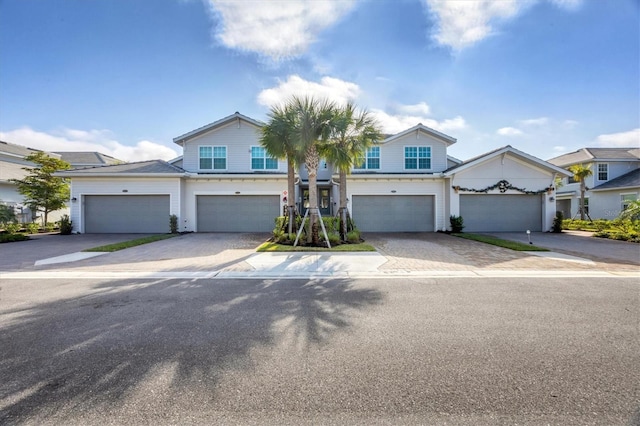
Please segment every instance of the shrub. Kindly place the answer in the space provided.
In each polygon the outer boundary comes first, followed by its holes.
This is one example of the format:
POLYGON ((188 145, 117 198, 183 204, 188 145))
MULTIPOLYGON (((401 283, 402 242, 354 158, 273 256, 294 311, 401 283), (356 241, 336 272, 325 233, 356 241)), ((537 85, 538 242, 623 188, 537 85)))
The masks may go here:
POLYGON ((451 215, 450 218, 450 223, 452 230, 453 233, 461 233, 464 227, 464 222, 462 217, 461 216, 451 215))
POLYGON ((16 234, 22 227, 19 223, 13 222, 9 223, 5 223, 4 226, 5 231, 9 234, 16 234))
POLYGON ((69 217, 68 215, 63 215, 59 221, 60 225, 60 234, 63 235, 69 235, 71 234, 73 229, 72 222, 69 217))
POLYGON ((47 222, 45 225, 45 230, 48 232, 52 232, 55 230, 56 226, 56 224, 52 222, 47 222))
POLYGON ((0 243, 5 243, 21 241, 29 240, 30 238, 26 235, 18 233, 13 233, 11 234, 0 234, 0 243))
POLYGON ((348 232, 346 236, 347 238, 347 242, 354 244, 360 243, 361 242, 361 238, 360 231, 356 229, 353 230, 348 232))
POLYGON ((555 217, 553 221, 552 230, 553 233, 561 233, 563 228, 562 226, 563 222, 563 215, 562 211, 557 211, 555 217))
POLYGON ((174 234, 178 233, 178 218, 175 214, 171 214, 169 218, 170 229, 170 233, 174 234))
POLYGON ((32 222, 30 223, 25 224, 25 228, 29 234, 34 234, 38 233, 40 226, 39 228, 39 224, 32 222))

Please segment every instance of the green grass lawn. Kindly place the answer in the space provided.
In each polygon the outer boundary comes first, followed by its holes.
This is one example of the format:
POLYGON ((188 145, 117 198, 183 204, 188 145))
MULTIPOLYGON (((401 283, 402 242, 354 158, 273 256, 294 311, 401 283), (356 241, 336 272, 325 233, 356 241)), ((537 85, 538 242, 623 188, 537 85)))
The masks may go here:
POLYGON ((153 235, 132 240, 101 246, 83 250, 83 252, 113 252, 136 246, 154 242, 174 237, 179 234, 161 234, 159 235, 153 235))
POLYGON ((538 247, 534 245, 517 242, 513 241, 505 240, 498 238, 490 236, 468 233, 455 233, 454 236, 467 239, 497 246, 513 250, 520 251, 550 251, 544 248, 538 247))
POLYGON ((331 249, 324 247, 312 247, 284 245, 271 242, 265 242, 256 249, 257 252, 376 252, 375 248, 369 244, 359 243, 361 244, 344 244, 332 247, 331 249))

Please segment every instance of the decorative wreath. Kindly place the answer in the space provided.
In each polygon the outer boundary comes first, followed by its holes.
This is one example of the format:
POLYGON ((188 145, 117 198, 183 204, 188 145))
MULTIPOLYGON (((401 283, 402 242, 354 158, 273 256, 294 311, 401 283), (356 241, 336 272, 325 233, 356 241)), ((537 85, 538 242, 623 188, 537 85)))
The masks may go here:
POLYGON ((458 194, 459 191, 468 192, 483 193, 487 193, 497 188, 502 194, 509 190, 514 190, 526 194, 531 195, 535 195, 545 193, 545 192, 550 193, 554 190, 553 186, 550 186, 541 190, 535 191, 530 191, 525 188, 520 188, 516 187, 511 184, 506 180, 501 180, 495 184, 482 189, 465 188, 458 186, 451 186, 458 194))

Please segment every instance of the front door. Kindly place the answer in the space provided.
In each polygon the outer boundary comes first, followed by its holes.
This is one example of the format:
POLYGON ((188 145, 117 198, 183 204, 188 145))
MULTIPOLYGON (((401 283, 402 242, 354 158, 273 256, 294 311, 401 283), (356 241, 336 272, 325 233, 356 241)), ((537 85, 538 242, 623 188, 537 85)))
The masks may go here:
MULTIPOLYGON (((323 217, 331 215, 331 188, 318 188, 318 205, 320 213, 323 217)), ((305 214, 309 206, 309 190, 305 188, 302 192, 302 205, 301 214, 305 214)))

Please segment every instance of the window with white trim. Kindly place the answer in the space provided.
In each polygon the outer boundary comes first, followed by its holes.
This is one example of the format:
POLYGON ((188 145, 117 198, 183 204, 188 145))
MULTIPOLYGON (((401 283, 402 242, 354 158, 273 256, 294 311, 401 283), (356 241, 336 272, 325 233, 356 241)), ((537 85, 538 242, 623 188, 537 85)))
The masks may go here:
POLYGON ((606 163, 602 163, 598 164, 598 180, 601 181, 607 181, 608 179, 608 164, 606 163))
POLYGON ((431 147, 419 146, 406 146, 404 149, 404 159, 405 169, 410 170, 424 170, 431 169, 431 147))
POLYGON ((251 147, 251 170, 278 170, 278 163, 277 159, 269 156, 266 151, 264 147, 253 146, 255 147, 251 147))
POLYGON ((354 170, 376 170, 380 168, 380 147, 371 147, 366 150, 364 155, 357 158, 354 165, 354 170))
POLYGON ((225 146, 199 146, 199 168, 202 170, 226 170, 227 166, 226 154, 227 154, 225 146))

